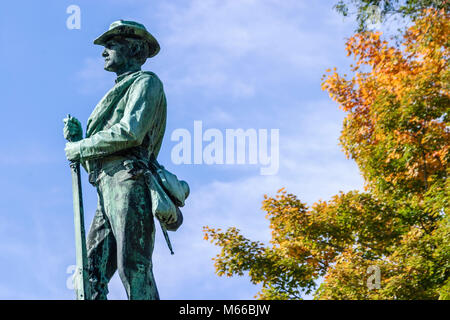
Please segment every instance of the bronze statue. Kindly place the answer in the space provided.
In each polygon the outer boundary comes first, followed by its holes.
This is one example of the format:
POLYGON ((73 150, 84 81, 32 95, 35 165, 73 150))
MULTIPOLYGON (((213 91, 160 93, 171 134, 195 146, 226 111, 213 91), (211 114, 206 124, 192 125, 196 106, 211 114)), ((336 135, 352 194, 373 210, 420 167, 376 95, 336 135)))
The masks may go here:
POLYGON ((117 269, 129 299, 160 299, 152 270, 152 253, 154 245, 155 230, 154 215, 158 218, 164 231, 177 229, 183 220, 178 207, 184 205, 184 199, 189 195, 189 186, 183 181, 179 181, 156 162, 164 135, 166 123, 166 100, 162 82, 154 73, 140 70, 147 58, 155 56, 161 50, 158 42, 146 29, 143 25, 136 22, 120 20, 111 24, 109 30, 96 39, 94 43, 105 47, 102 55, 105 59, 104 69, 117 74, 116 84, 106 94, 97 105, 88 120, 85 138, 82 138, 82 129, 79 121, 72 117, 65 118, 64 135, 68 141, 65 149, 67 160, 81 163, 89 174, 89 182, 96 187, 98 196, 98 207, 87 238, 87 272, 90 294, 86 299, 106 299, 108 291, 107 284, 117 269))

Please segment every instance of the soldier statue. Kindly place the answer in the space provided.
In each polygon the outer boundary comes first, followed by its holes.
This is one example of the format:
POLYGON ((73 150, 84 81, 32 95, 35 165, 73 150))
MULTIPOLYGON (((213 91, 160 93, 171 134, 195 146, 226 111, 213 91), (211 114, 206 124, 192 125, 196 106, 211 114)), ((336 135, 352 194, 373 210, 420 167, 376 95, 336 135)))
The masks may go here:
MULTIPOLYGON (((158 197, 158 192, 148 180, 156 176, 154 168, 164 135, 166 123, 166 99, 162 83, 155 73, 140 70, 147 58, 155 56, 161 50, 158 42, 141 23, 120 20, 112 23, 109 29, 93 42, 104 47, 103 56, 105 60, 104 69, 118 74, 114 85, 99 102, 88 119, 85 138, 82 137, 81 123, 74 116, 64 119, 64 137, 70 141, 66 143, 65 152, 68 160, 81 163, 89 175, 89 182, 97 188, 98 206, 87 237, 87 273, 91 299, 107 299, 108 283, 117 269, 129 299, 160 299, 152 270, 152 256, 155 235, 154 208, 152 208, 152 197, 158 197)), ((158 217, 166 227, 174 223, 181 223, 177 204, 176 213, 158 217)), ((182 187, 187 198, 189 190, 187 185, 183 182, 182 187)))

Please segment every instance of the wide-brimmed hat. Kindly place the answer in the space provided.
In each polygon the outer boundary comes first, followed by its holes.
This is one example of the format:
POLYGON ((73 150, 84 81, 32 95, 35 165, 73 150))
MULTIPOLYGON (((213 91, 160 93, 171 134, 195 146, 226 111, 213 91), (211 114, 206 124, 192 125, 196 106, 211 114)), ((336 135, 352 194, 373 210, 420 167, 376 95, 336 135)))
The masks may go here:
POLYGON ((110 25, 109 30, 104 33, 96 39, 94 40, 94 44, 101 45, 105 45, 110 38, 114 36, 121 36, 134 38, 138 38, 142 39, 147 42, 149 48, 149 52, 148 59, 154 56, 160 51, 160 47, 158 41, 146 30, 145 26, 139 23, 132 21, 119 20, 115 21, 110 25))

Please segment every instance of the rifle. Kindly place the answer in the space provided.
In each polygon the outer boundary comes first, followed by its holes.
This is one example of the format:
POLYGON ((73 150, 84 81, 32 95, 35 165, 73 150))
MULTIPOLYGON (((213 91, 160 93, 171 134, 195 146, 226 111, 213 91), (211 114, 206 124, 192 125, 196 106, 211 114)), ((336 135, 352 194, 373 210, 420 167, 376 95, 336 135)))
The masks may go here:
MULTIPOLYGON (((91 300, 91 290, 88 277, 87 266, 87 253, 85 233, 84 217, 82 193, 80 170, 80 163, 77 161, 72 161, 70 164, 72 178, 73 200, 75 234, 76 258, 76 270, 74 276, 74 285, 76 293, 76 300, 91 300)), ((68 117, 68 121, 70 121, 71 117, 69 113, 68 117)), ((68 142, 72 142, 72 140, 69 136, 68 142)))

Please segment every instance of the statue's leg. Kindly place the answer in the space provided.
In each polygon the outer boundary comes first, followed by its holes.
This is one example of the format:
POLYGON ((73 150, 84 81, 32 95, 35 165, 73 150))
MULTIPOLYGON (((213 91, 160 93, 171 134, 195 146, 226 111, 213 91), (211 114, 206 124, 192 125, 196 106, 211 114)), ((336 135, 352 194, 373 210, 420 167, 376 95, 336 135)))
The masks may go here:
POLYGON ((104 209, 102 195, 99 191, 98 198, 99 198, 97 210, 92 223, 88 236, 87 243, 88 261, 89 279, 91 284, 92 294, 92 299, 99 300, 106 300, 108 292, 108 283, 117 269, 116 243, 110 223, 107 218, 104 209))
POLYGON ((106 213, 110 221, 116 239, 117 251, 117 268, 121 279, 127 292, 128 298, 132 300, 154 300, 159 299, 158 293, 152 270, 152 254, 154 245, 155 227, 151 209, 151 199, 144 175, 131 173, 124 169, 103 178, 100 185, 104 192, 104 196, 106 213))

